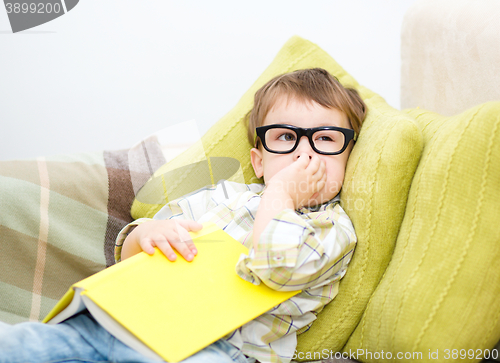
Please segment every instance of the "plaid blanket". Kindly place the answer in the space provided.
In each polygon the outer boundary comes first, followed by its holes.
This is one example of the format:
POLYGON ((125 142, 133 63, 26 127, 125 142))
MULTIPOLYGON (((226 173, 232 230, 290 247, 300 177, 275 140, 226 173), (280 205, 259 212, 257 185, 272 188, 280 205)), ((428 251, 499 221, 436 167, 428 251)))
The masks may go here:
MULTIPOLYGON (((38 322, 46 315, 72 284, 114 263, 114 240, 120 229, 132 220, 130 208, 135 195, 132 183, 128 150, 122 150, 38 158, 34 160, 0 161, 0 321, 15 323, 29 320, 38 322)), ((155 157, 147 163, 150 169, 157 168, 165 162, 161 152, 148 154, 155 157)), ((144 172, 142 180, 146 181, 152 171, 144 172)), ((134 169, 136 181, 138 173, 134 169)))

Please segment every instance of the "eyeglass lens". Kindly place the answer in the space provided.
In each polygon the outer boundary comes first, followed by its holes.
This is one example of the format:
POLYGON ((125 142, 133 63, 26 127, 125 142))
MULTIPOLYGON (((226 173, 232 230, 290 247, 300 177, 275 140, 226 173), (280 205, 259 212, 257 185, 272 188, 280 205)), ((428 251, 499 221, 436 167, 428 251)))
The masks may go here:
MULTIPOLYGON (((285 128, 272 128, 267 130, 265 137, 265 141, 268 148, 273 151, 284 152, 292 150, 297 142, 297 134, 293 130, 285 128)), ((322 152, 331 153, 338 152, 344 147, 345 137, 342 132, 335 130, 317 130, 312 136, 312 138, 315 148, 322 152)))

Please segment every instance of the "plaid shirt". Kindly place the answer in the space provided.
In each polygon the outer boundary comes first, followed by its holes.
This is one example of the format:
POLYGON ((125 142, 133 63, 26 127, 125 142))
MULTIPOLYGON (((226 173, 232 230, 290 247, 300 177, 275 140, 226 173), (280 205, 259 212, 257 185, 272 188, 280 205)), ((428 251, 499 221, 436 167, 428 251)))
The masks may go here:
MULTIPOLYGON (((242 256, 237 263, 236 270, 239 276, 256 284, 261 282, 276 290, 302 290, 302 292, 277 306, 226 336, 226 340, 240 349, 244 354, 261 362, 289 362, 294 355, 297 342, 296 335, 308 330, 322 308, 337 295, 339 280, 343 277, 354 250, 356 239, 355 232, 350 220, 338 203, 338 197, 327 203, 315 208, 304 208, 294 211, 290 209, 280 212, 267 226, 260 236, 258 252, 253 249, 252 233, 255 216, 261 199, 260 194, 265 186, 260 184, 242 184, 225 181, 214 187, 204 188, 169 203, 156 214, 154 219, 192 219, 201 223, 213 222, 249 249, 249 256, 242 256)), ((131 223, 122 230, 118 236, 115 251, 115 260, 120 261, 122 243, 133 226, 140 224, 143 219, 131 223)))

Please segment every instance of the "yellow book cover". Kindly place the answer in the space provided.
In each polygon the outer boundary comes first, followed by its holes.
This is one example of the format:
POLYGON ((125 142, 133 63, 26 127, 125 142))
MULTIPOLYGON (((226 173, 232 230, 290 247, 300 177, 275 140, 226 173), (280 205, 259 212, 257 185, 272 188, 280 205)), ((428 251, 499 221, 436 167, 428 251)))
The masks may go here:
POLYGON ((255 285, 240 278, 234 270, 241 253, 249 253, 244 246, 212 223, 196 233, 190 233, 199 252, 191 263, 179 256, 175 262, 171 262, 158 250, 151 256, 143 252, 74 284, 43 321, 49 324, 58 323, 86 308, 102 326, 118 339, 149 357, 172 362, 181 361, 231 332, 299 292, 276 292, 263 284, 255 285))

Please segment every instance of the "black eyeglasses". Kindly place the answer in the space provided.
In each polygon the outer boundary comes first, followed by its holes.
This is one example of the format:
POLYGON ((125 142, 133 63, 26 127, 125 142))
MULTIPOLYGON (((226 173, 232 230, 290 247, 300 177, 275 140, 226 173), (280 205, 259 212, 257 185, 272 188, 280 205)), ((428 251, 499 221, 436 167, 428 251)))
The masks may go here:
POLYGON ((293 152, 297 147, 301 138, 306 135, 312 148, 318 154, 331 155, 335 155, 343 153, 351 140, 357 141, 357 134, 353 131, 355 130, 331 126, 325 126, 313 128, 302 128, 290 125, 281 124, 272 125, 257 127, 256 132, 264 147, 268 152, 280 154, 285 154, 293 152))

